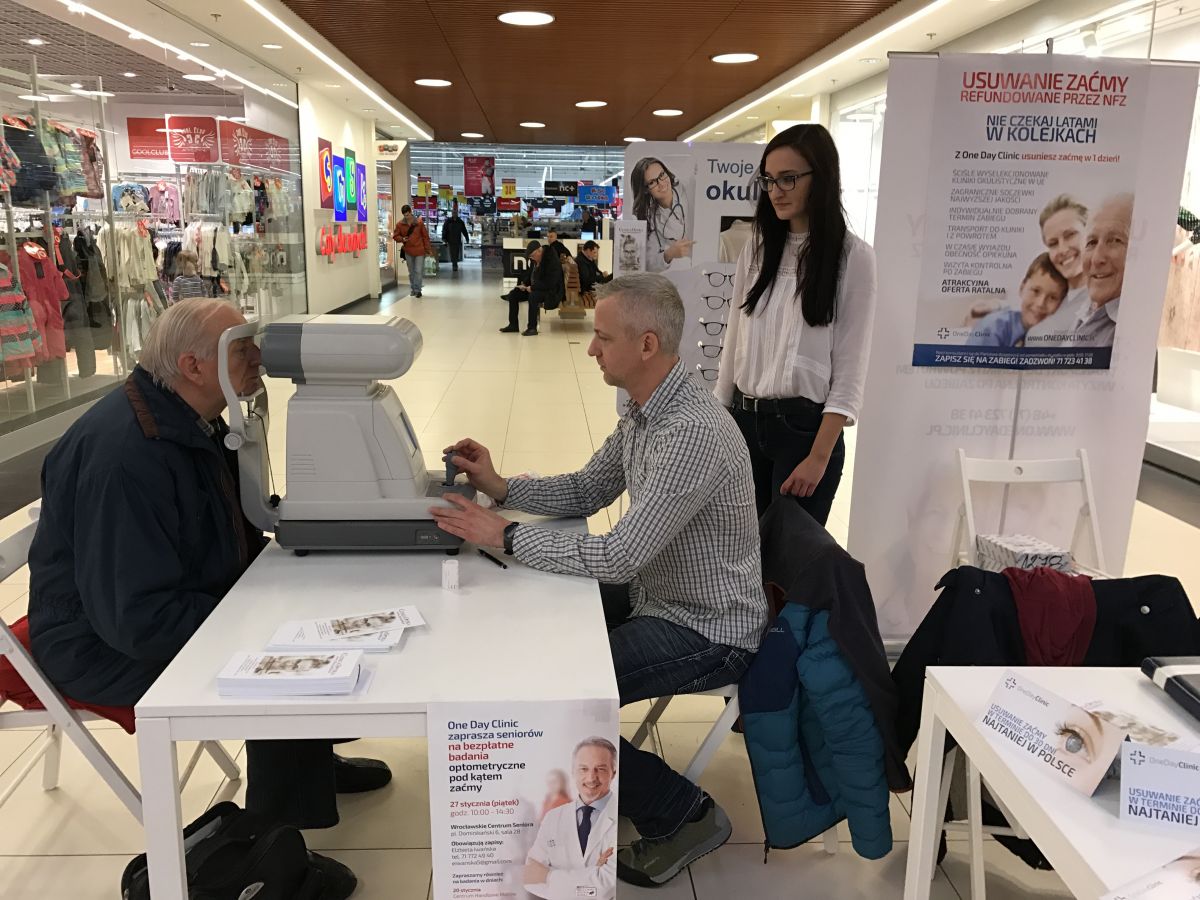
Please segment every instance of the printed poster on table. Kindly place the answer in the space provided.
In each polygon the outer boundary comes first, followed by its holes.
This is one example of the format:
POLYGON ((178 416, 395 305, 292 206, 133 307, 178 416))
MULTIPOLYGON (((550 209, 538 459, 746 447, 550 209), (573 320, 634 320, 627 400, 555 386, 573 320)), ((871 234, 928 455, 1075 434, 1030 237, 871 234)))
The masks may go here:
POLYGON ((1112 892, 1106 894, 1099 900, 1200 900, 1200 847, 1186 854, 1134 881, 1112 892))
POLYGON ((577 701, 429 704, 428 725, 431 819, 433 842, 433 897, 437 900, 579 900, 612 900, 616 892, 617 808, 619 720, 616 700, 581 700, 577 701))
POLYGON ((331 143, 327 140, 318 138, 318 155, 320 198, 320 205, 322 209, 334 209, 334 186, 333 157, 331 143))
MULTIPOLYGON (((1146 93, 1150 73, 1141 63, 1065 55, 951 55, 939 61, 934 126, 930 134, 928 197, 913 356, 915 366, 1060 369, 1108 369, 1122 316, 1145 316, 1159 307, 1142 301, 1145 285, 1125 283, 1126 262, 1142 254, 1169 256, 1169 246, 1148 246, 1131 224, 1146 215, 1133 191, 1140 169, 1157 161, 1139 158, 1142 135, 1147 126, 1146 93)), ((1160 211, 1173 220, 1175 210, 1160 211)))
POLYGON ((491 197, 495 195, 495 158, 491 156, 464 156, 463 160, 464 170, 464 192, 469 197, 491 197))

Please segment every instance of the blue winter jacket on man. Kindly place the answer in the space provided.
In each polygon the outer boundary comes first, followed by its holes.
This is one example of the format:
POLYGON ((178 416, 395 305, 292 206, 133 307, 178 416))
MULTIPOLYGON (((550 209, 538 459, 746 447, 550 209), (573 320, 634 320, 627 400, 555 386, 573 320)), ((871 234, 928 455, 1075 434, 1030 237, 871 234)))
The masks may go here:
POLYGON ((897 701, 863 568, 839 547, 830 535, 792 500, 774 502, 761 521, 764 578, 780 610, 738 687, 746 739, 768 846, 788 849, 814 838, 845 818, 856 852, 867 858, 879 858, 891 851, 890 790, 907 791, 912 784, 894 734, 897 701))
POLYGON ((264 545, 262 535, 243 517, 234 465, 221 442, 227 430, 221 419, 206 423, 175 393, 158 385, 138 366, 120 388, 103 397, 67 431, 44 461, 42 476, 43 505, 29 556, 31 584, 28 612, 33 656, 50 680, 67 696, 83 702, 118 706, 135 704, 192 636, 264 545))

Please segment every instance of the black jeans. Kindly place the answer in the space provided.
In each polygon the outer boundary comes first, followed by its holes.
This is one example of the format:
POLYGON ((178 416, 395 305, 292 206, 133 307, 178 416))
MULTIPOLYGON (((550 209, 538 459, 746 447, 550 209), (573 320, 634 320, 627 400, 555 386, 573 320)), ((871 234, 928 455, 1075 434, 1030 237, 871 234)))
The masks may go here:
POLYGON ((333 740, 261 740, 246 742, 247 770, 246 809, 271 817, 275 822, 302 827, 331 827, 338 823, 333 740))
POLYGON ((524 292, 519 292, 529 299, 525 301, 520 297, 508 296, 509 312, 509 320, 508 324, 510 328, 519 328, 519 302, 528 302, 529 309, 527 319, 528 329, 536 330, 538 326, 540 303, 524 292))
MULTIPOLYGON (((637 616, 609 629, 610 646, 622 706, 645 699, 706 691, 738 682, 755 655, 741 649, 714 643, 691 629, 651 616, 637 616)), ((619 771, 621 782, 619 813, 629 818, 643 838, 668 837, 685 824, 700 804, 704 795, 700 788, 670 768, 660 757, 621 739, 619 771)), ((621 586, 602 586, 609 596, 621 590, 621 586)))
MULTIPOLYGON (((814 403, 804 412, 783 414, 752 412, 738 408, 741 393, 737 393, 732 413, 747 443, 752 464, 757 510, 760 518, 776 497, 780 496, 779 489, 798 464, 811 453, 823 416, 823 406, 814 403)), ((799 505, 823 526, 827 523, 833 501, 840 482, 845 461, 845 441, 840 434, 824 474, 812 497, 793 497, 799 505)))

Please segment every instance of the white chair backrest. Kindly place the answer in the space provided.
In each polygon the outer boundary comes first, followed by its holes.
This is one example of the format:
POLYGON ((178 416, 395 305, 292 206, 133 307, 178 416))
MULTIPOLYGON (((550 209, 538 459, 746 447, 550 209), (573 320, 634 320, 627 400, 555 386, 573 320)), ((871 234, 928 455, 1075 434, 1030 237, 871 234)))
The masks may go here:
POLYGON ((0 542, 0 582, 3 582, 26 564, 30 547, 37 525, 36 520, 8 538, 0 542))

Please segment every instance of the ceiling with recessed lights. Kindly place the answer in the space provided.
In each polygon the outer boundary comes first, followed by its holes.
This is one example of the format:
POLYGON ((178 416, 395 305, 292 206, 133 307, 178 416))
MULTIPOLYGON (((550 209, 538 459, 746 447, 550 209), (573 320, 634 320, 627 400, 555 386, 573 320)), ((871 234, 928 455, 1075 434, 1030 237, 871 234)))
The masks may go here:
POLYGON ((284 0, 285 4, 375 80, 433 127, 439 139, 457 140, 462 131, 482 132, 488 141, 566 144, 619 144, 626 135, 669 141, 893 5, 895 0, 685 0, 580 2, 576 0, 405 0, 401 4, 366 0, 284 0), (501 23, 497 16, 515 10, 534 10, 552 14, 556 20, 544 26, 524 27, 501 23), (711 57, 731 53, 757 54, 758 59, 744 64, 718 64, 711 57), (448 87, 419 86, 419 78, 451 81, 448 87), (606 100, 605 107, 577 108, 583 100, 606 100), (654 110, 680 109, 680 116, 655 116, 654 110), (520 126, 525 121, 543 122, 546 127, 533 130, 520 126))

